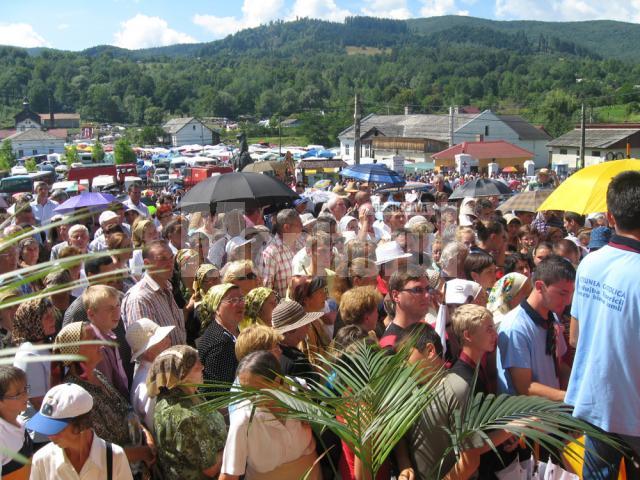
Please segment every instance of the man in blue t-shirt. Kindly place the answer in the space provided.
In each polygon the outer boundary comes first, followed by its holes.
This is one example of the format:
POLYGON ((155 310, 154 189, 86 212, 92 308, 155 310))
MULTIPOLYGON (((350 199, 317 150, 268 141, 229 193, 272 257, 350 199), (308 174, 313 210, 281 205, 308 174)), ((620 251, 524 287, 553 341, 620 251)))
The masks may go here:
MULTIPOLYGON (((585 257, 577 272, 576 293, 571 312, 578 327, 578 339, 575 359, 565 402, 574 406, 574 415, 593 424, 606 432, 616 434, 627 444, 637 458, 640 454, 640 349, 638 343, 640 328, 640 289, 637 284, 640 273, 640 171, 626 171, 613 178, 607 190, 608 221, 616 228, 609 244, 585 257)), ((622 453, 588 437, 582 478, 588 480, 599 478, 617 478, 622 453)), ((632 462, 626 462, 627 478, 640 478, 632 462)))
POLYGON ((575 270, 569 261, 556 255, 550 255, 539 264, 532 277, 533 289, 528 298, 506 316, 501 322, 498 334, 497 369, 498 373, 498 392, 516 395, 527 395, 544 397, 556 401, 564 401, 565 393, 561 386, 566 384, 569 374, 569 368, 559 360, 566 348, 562 335, 556 335, 557 318, 571 302, 574 289, 575 270))

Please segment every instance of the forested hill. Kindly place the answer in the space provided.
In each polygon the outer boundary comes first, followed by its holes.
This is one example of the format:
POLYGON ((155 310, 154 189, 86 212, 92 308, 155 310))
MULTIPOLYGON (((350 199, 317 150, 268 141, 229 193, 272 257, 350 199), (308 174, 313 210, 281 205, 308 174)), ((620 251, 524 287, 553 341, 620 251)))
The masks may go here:
POLYGON ((45 49, 34 51, 8 47, 0 47, 0 119, 7 126, 26 94, 35 111, 48 112, 50 98, 56 111, 80 111, 83 120, 158 125, 171 115, 225 116, 235 118, 244 115, 262 117, 294 115, 325 130, 328 141, 335 141, 335 134, 351 121, 354 92, 360 93, 364 112, 401 113, 407 105, 415 112, 445 112, 449 105, 472 105, 506 113, 520 113, 536 123, 544 124, 553 134, 560 134, 573 122, 581 100, 592 106, 623 104, 640 111, 640 89, 636 89, 640 68, 620 42, 614 55, 604 47, 610 43, 608 35, 596 40, 593 32, 602 30, 602 24, 624 30, 630 42, 640 34, 640 26, 611 22, 590 22, 563 24, 532 22, 500 22, 454 17, 402 21, 357 17, 338 23, 306 19, 289 22, 277 22, 243 31, 216 42, 131 51, 103 45, 80 52, 67 52, 45 49), (510 26, 521 23, 521 29, 510 26))

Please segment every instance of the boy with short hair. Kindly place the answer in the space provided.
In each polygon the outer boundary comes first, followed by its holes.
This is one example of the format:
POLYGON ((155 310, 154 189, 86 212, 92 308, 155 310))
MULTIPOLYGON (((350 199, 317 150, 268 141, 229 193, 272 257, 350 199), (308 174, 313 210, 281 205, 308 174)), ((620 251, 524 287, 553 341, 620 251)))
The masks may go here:
MULTIPOLYGON (((95 332, 97 339, 117 343, 116 336, 113 332, 120 320, 120 307, 121 293, 113 287, 105 285, 92 285, 86 289, 82 296, 82 302, 87 312, 87 316, 95 332)), ((129 390, 128 379, 124 369, 121 357, 117 346, 101 346, 103 359, 96 368, 103 373, 111 383, 125 398, 129 398, 129 390)))

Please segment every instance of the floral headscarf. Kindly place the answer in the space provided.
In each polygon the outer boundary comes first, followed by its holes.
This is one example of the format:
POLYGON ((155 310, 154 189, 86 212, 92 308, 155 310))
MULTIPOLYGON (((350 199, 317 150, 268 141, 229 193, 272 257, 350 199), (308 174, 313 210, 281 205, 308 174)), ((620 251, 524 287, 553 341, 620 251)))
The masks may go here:
MULTIPOLYGON (((66 344, 71 343, 76 343, 81 341, 82 333, 84 327, 90 324, 87 322, 73 322, 64 327, 58 334, 55 339, 54 345, 66 344)), ((72 355, 80 355, 80 345, 69 345, 62 347, 55 347, 56 353, 72 355)), ((63 365, 68 366, 73 362, 65 360, 63 365)))
POLYGON ((498 280, 490 292, 487 308, 493 313, 507 314, 510 310, 509 303, 520 291, 523 287, 529 281, 528 277, 520 273, 513 272, 503 276, 500 280, 498 280))
POLYGON ((148 373, 146 382, 149 397, 157 397, 163 388, 171 390, 179 386, 191 370, 198 360, 198 351, 192 347, 187 345, 178 345, 169 348, 158 355, 153 362, 148 373))
POLYGON ((235 285, 230 283, 223 283, 213 287, 206 293, 200 306, 201 331, 204 331, 213 319, 224 297, 229 290, 233 288, 239 288, 235 285))
POLYGON ((248 292, 245 298, 245 314, 244 323, 248 324, 259 323, 263 323, 259 318, 259 313, 264 303, 269 297, 271 295, 275 293, 272 289, 265 287, 257 287, 248 292))
POLYGON ((193 286, 194 296, 196 300, 202 300, 205 296, 207 292, 202 290, 204 282, 207 277, 208 273, 213 270, 218 271, 218 269, 215 265, 206 263, 199 266, 194 279, 193 286))
POLYGON ((25 342, 40 342, 45 340, 46 338, 42 323, 42 319, 46 311, 53 308, 51 301, 45 298, 40 298, 35 300, 29 300, 21 304, 17 309, 13 323, 12 332, 12 337, 15 344, 18 345, 25 342))
POLYGON ((177 264, 181 267, 192 258, 198 256, 198 254, 195 250, 191 249, 180 249, 177 254, 176 256, 176 260, 177 264))

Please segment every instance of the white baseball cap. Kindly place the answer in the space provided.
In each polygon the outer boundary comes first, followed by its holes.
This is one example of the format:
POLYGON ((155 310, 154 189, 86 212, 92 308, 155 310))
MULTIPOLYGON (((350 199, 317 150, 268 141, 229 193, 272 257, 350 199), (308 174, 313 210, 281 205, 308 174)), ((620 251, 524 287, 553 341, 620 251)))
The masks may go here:
POLYGON ((379 245, 376 249, 376 265, 381 265, 395 260, 405 258, 409 258, 413 254, 404 252, 399 244, 395 241, 391 241, 379 245))
POLYGON ((171 333, 175 326, 161 326, 147 318, 141 318, 128 327, 126 333, 126 339, 131 349, 131 361, 134 362, 151 347, 157 344, 171 333))
POLYGON ((50 389, 46 394, 43 399, 40 410, 26 424, 26 428, 47 436, 59 434, 69 424, 71 420, 90 411, 93 406, 93 398, 85 389, 78 385, 70 383, 64 383, 56 386, 50 389))
POLYGON ((446 282, 445 303, 449 305, 453 304, 460 305, 465 304, 469 302, 469 297, 474 300, 482 289, 481 285, 473 281, 461 279, 454 279, 446 282))
POLYGON ((107 222, 116 218, 118 218, 118 214, 110 210, 105 210, 107 211, 102 212, 99 217, 99 223, 101 226, 107 222))
POLYGON ((235 249, 245 245, 251 243, 255 242, 255 238, 247 239, 243 237, 239 236, 235 236, 230 239, 227 243, 225 247, 226 254, 228 255, 235 249))
POLYGON ((313 215, 312 213, 305 213, 299 216, 302 222, 304 228, 317 222, 317 220, 313 215))

